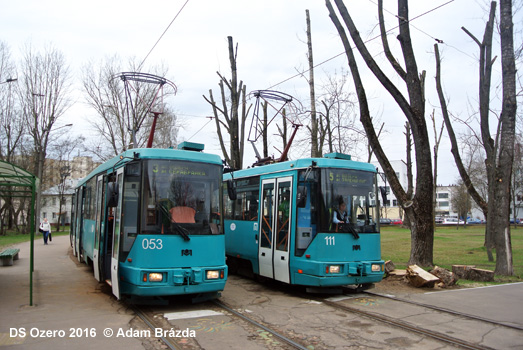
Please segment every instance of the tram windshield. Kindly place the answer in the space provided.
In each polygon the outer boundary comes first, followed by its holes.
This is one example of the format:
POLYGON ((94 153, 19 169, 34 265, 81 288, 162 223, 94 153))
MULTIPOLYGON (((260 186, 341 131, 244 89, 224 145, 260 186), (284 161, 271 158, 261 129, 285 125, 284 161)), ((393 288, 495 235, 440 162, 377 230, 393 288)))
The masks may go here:
POLYGON ((322 205, 321 224, 321 230, 324 232, 342 232, 352 234, 356 236, 361 233, 374 233, 379 231, 379 227, 377 224, 378 217, 377 196, 375 180, 375 174, 363 171, 342 169, 322 169, 321 184, 322 205))
POLYGON ((220 165, 206 164, 186 161, 152 160, 146 160, 144 169, 143 196, 142 227, 142 233, 178 234, 184 236, 199 234, 216 234, 223 233, 220 223, 220 188, 221 170, 220 165))

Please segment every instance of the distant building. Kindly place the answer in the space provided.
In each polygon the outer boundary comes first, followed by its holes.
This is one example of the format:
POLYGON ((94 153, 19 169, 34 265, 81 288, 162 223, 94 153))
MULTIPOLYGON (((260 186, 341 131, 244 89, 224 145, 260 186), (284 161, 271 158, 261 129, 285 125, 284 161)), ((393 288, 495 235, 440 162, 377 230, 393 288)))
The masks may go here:
MULTIPOLYGON (((379 200, 381 207, 380 217, 392 219, 404 219, 404 211, 399 205, 398 201, 391 189, 389 183, 378 162, 373 163, 378 170, 378 187, 384 187, 387 195, 387 199, 385 203, 379 192, 379 200)), ((446 186, 438 185, 436 189, 436 198, 435 217, 457 217, 457 213, 452 209, 452 200, 453 190, 457 185, 448 185, 446 186)), ((389 162, 396 171, 396 174, 404 190, 407 190, 408 184, 406 164, 401 160, 389 162)), ((476 219, 485 220, 483 212, 476 207, 473 202, 472 209, 468 214, 468 219, 476 219)), ((515 209, 523 208, 523 198, 519 198, 515 209)), ((523 216, 523 210, 520 210, 520 215, 523 216)), ((415 187, 415 178, 413 184, 415 187)))
POLYGON ((53 159, 46 159, 45 183, 43 188, 42 197, 41 218, 47 218, 51 224, 57 224, 60 216, 61 224, 69 224, 71 219, 71 212, 72 196, 75 188, 78 181, 84 178, 101 163, 93 161, 92 157, 78 156, 71 161, 61 161, 53 159), (60 202, 62 204, 60 211, 60 202))
MULTIPOLYGON (((381 207, 380 217, 392 219, 403 219, 404 212, 400 207, 397 199, 390 187, 390 183, 383 172, 378 162, 371 163, 378 169, 378 187, 384 187, 387 195, 387 199, 385 203, 379 192, 379 200, 381 207)), ((390 161, 390 163, 396 171, 396 175, 398 178, 402 187, 406 190, 408 186, 407 171, 406 164, 400 160, 395 161, 390 161)))
POLYGON ((42 197, 41 218, 47 218, 51 224, 58 224, 59 217, 61 221, 61 225, 69 224, 71 220, 71 214, 72 196, 74 193, 74 189, 79 179, 66 179, 64 183, 50 188, 42 192, 42 197))

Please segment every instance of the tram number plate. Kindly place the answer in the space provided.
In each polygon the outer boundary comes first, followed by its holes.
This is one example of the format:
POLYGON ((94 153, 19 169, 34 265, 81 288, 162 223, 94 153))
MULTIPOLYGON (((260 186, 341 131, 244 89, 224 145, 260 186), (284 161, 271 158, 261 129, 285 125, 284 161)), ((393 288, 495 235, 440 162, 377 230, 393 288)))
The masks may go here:
POLYGON ((146 250, 149 249, 159 249, 159 250, 163 249, 163 243, 162 239, 143 239, 142 244, 142 248, 146 250))
POLYGON ((326 244, 327 246, 331 245, 334 246, 335 244, 335 236, 326 236, 325 238, 326 244))

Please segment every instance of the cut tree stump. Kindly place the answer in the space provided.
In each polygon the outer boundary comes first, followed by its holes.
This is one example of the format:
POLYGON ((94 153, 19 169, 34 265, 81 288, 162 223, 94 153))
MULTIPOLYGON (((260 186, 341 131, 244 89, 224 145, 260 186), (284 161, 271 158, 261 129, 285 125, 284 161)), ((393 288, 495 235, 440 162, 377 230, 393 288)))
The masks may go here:
POLYGON ((494 272, 489 270, 479 269, 472 265, 453 265, 452 268, 453 273, 459 278, 462 279, 485 282, 492 281, 494 280, 494 272))
POLYGON ((471 268, 472 269, 476 267, 473 265, 452 265, 452 271, 456 276, 457 278, 462 279, 469 279, 468 276, 470 272, 471 268))
POLYGON ((395 270, 395 266, 393 262, 390 260, 389 260, 385 262, 385 271, 387 275, 390 275, 391 272, 395 270))
POLYGON ((472 268, 469 272, 468 279, 475 281, 487 282, 495 280, 494 279, 494 273, 493 271, 475 268, 472 268))

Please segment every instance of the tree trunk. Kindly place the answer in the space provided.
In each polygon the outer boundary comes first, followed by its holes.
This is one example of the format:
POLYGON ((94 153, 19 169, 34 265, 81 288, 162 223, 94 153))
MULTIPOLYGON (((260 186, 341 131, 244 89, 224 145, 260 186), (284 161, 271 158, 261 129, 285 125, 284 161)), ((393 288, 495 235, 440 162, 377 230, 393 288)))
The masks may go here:
POLYGON ((494 198, 497 204, 494 215, 494 221, 500 221, 494 239, 496 250, 496 266, 495 273, 503 275, 513 275, 513 267, 509 220, 510 208, 510 193, 512 169, 514 157, 515 134, 517 105, 516 96, 516 73, 514 49, 512 13, 512 0, 500 0, 500 29, 502 64, 503 92, 503 103, 501 117, 502 123, 498 165, 496 172, 494 198))
POLYGON ((308 55, 309 73, 309 86, 311 106, 311 157, 321 157, 321 153, 319 152, 318 137, 318 126, 316 110, 315 99, 314 74, 313 52, 312 48, 311 29, 309 10, 306 10, 307 36, 308 55))
POLYGON ((242 81, 238 81, 236 61, 236 55, 233 44, 233 38, 229 36, 228 40, 229 56, 232 79, 229 81, 218 72, 217 73, 220 78, 219 84, 221 95, 221 102, 222 108, 218 107, 212 95, 212 90, 209 90, 209 99, 205 96, 202 97, 212 106, 218 135, 222 151, 225 158, 230 167, 237 170, 243 168, 243 157, 245 145, 244 143, 245 137, 245 123, 248 113, 246 98, 246 87, 242 81), (229 137, 229 152, 225 149, 226 140, 224 140, 221 130, 222 125, 225 128, 229 137), (223 117, 224 121, 220 121, 220 113, 223 117), (224 90, 226 84, 229 94, 224 90), (230 109, 228 105, 228 99, 230 99, 230 109))
POLYGON ((387 177, 394 193, 408 216, 411 223, 411 252, 409 264, 417 264, 423 266, 433 266, 433 249, 434 227, 432 216, 433 207, 432 202, 433 179, 432 174, 432 157, 430 143, 425 118, 425 104, 423 88, 424 74, 419 75, 410 37, 407 0, 400 0, 398 6, 398 16, 400 23, 400 33, 399 37, 406 66, 406 73, 405 80, 409 97, 405 98, 400 91, 384 73, 368 51, 359 34, 342 0, 335 0, 336 5, 357 48, 371 71, 394 99, 406 117, 411 127, 415 148, 415 156, 417 168, 417 180, 414 198, 409 198, 396 175, 378 139, 371 119, 365 92, 351 46, 344 29, 337 17, 329 0, 325 2, 329 10, 330 16, 340 35, 344 46, 355 85, 360 107, 360 117, 373 151, 387 177))

